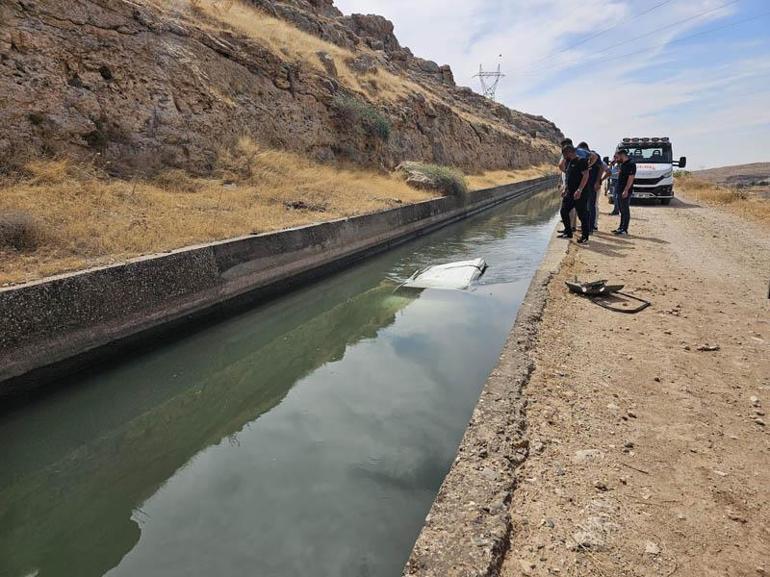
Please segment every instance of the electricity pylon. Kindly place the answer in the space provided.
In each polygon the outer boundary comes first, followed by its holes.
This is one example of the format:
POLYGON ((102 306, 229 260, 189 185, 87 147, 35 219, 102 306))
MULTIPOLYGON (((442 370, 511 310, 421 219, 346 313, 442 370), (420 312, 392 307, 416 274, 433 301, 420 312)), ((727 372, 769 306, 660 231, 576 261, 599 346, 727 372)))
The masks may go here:
POLYGON ((506 77, 501 71, 501 63, 498 63, 496 71, 483 71, 483 65, 479 65, 479 73, 473 76, 479 78, 481 85, 483 95, 493 101, 495 100, 496 90, 501 78, 506 77))

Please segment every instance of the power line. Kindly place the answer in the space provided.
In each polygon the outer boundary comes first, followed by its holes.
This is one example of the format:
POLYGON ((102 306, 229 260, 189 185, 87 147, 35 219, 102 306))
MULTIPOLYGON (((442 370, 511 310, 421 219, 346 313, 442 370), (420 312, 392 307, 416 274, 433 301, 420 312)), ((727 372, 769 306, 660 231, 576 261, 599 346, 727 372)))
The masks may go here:
MULTIPOLYGON (((645 38, 680 25, 703 17, 714 12, 721 10, 740 1, 741 0, 732 0, 717 7, 693 16, 686 18, 644 34, 639 35, 622 41, 604 48, 597 52, 593 52, 592 56, 603 54, 617 47, 640 39, 645 38)), ((519 73, 527 73, 531 71, 533 65, 545 59, 541 59, 531 63, 529 67, 519 73)), ((545 58, 549 59, 558 54, 566 50, 565 48, 545 58)))
MULTIPOLYGON (((652 48, 662 47, 696 37, 727 29, 746 22, 755 20, 764 16, 770 15, 770 11, 767 11, 718 27, 681 37, 666 43, 653 46, 652 48)), ((650 48, 649 47, 644 49, 628 53, 618 55, 618 58, 623 58, 642 53, 648 52, 650 48)))
POLYGON ((723 9, 740 1, 741 0, 731 0, 725 4, 702 13, 692 16, 655 30, 629 39, 624 40, 594 53, 595 55, 602 54, 616 47, 633 42, 639 39, 651 36, 660 32, 671 28, 703 17, 709 14, 723 9))
MULTIPOLYGON (((770 16, 770 11, 760 13, 717 27, 691 34, 663 43, 626 53, 618 54, 615 58, 623 58, 649 52, 651 49, 660 48, 697 37, 706 35, 739 25, 747 22, 756 20, 765 16, 770 16)), ((593 55, 580 63, 591 62, 602 59, 593 55)), ((534 73, 529 74, 534 75, 534 73)))
POLYGON ((664 0, 658 4, 630 18, 622 20, 600 31, 588 36, 577 42, 571 45, 558 50, 552 54, 541 59, 544 60, 554 56, 557 54, 570 50, 604 34, 614 29, 623 24, 629 23, 642 17, 667 4, 671 3, 674 0, 664 0))

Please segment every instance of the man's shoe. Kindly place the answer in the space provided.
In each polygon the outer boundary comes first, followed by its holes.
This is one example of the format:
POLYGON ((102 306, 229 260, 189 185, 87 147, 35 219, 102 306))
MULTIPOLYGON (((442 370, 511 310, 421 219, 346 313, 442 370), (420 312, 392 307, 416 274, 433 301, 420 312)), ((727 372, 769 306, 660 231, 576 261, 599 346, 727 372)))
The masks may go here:
POLYGON ((614 234, 617 235, 622 234, 622 230, 618 229, 611 231, 613 235, 614 234))
POLYGON ((573 235, 571 233, 569 234, 565 232, 558 235, 558 238, 572 238, 573 235))
POLYGON ((589 240, 589 239, 585 237, 582 237, 576 241, 579 244, 587 244, 589 240))
POLYGON ((612 211, 614 212, 610 212, 609 215, 614 216, 616 216, 620 214, 618 211, 612 211))

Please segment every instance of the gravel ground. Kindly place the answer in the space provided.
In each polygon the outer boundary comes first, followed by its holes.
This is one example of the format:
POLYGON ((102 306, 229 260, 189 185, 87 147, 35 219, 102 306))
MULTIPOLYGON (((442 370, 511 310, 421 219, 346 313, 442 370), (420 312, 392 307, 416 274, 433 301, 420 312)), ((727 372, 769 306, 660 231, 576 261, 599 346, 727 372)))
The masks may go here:
MULTIPOLYGON (((587 247, 571 246, 559 272, 548 285, 548 300, 534 349, 535 368, 525 389, 529 456, 517 470, 517 486, 509 506, 514 525, 501 574, 507 577, 519 575, 770 576, 770 415, 770 299, 770 229, 714 208, 698 207, 684 199, 669 206, 632 206, 631 236, 619 238, 600 231, 587 247), (651 307, 636 315, 614 313, 567 292, 563 281, 578 276, 581 280, 606 279, 626 284, 626 290, 653 302, 651 307)), ((615 218, 601 214, 601 231, 614 229, 615 218)), ((516 348, 512 341, 503 355, 501 367, 516 348)))

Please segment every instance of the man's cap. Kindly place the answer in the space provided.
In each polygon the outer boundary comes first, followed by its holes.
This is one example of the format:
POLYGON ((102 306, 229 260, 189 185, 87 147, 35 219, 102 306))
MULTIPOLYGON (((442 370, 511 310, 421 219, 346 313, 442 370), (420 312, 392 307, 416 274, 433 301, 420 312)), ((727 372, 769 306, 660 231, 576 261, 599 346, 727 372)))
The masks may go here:
POLYGON ((616 152, 619 154, 629 155, 629 152, 627 148, 618 148, 616 152))

